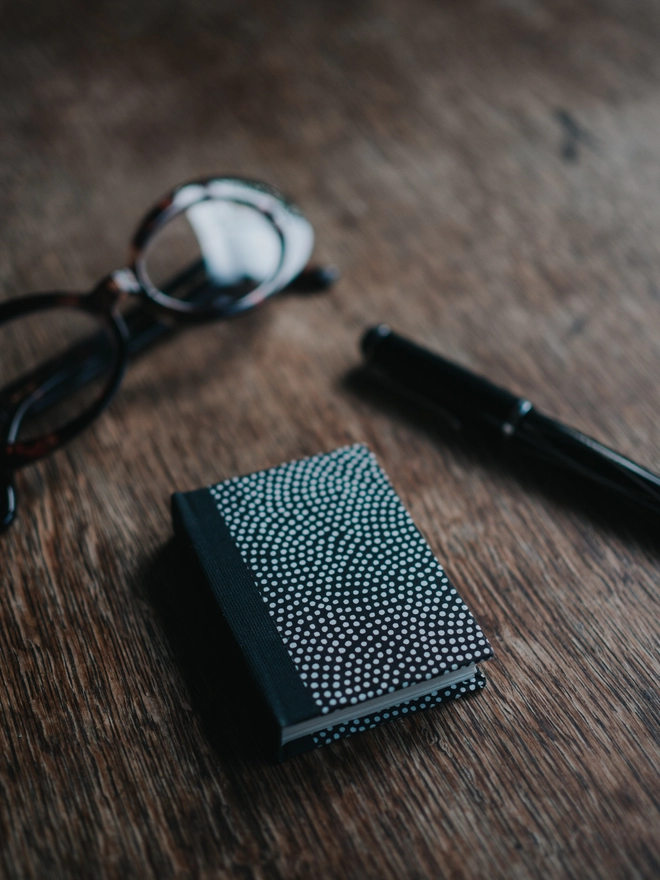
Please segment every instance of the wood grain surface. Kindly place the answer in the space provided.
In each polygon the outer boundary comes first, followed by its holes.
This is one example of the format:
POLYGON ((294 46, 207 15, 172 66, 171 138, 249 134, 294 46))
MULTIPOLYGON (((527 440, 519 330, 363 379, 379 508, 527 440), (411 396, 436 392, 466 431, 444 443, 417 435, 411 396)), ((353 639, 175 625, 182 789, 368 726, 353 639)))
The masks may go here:
POLYGON ((315 225, 317 259, 340 266, 343 278, 327 296, 281 298, 239 320, 183 332, 133 365, 108 413, 66 449, 19 475, 20 519, 0 543, 0 869, 4 877, 57 878, 648 878, 660 876, 659 553, 656 532, 610 516, 598 503, 567 500, 562 488, 448 440, 353 381, 361 331, 380 320, 534 400, 542 408, 655 469, 660 469, 660 7, 651 0, 509 0, 325 2, 28 2, 4 7, 0 37, 0 296, 50 289, 85 289, 125 259, 127 241, 142 213, 175 183, 209 173, 233 172, 270 181, 296 200, 315 225), (169 494, 356 441, 368 442, 494 645, 488 688, 473 699, 395 723, 272 767, 251 755, 224 699, 233 674, 211 650, 201 664, 184 626, 192 604, 170 540, 169 494))

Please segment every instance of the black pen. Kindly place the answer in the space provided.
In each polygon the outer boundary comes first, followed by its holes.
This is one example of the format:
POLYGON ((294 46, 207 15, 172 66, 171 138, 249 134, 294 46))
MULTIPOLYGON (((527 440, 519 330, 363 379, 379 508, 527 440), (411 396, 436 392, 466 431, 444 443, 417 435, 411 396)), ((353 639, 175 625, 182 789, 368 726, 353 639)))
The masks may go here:
POLYGON ((511 449, 578 475, 633 506, 660 513, 660 476, 580 432, 538 412, 529 400, 515 395, 396 334, 386 324, 367 330, 362 340, 362 349, 369 365, 401 390, 439 409, 452 426, 485 441, 491 446, 504 443, 511 449))

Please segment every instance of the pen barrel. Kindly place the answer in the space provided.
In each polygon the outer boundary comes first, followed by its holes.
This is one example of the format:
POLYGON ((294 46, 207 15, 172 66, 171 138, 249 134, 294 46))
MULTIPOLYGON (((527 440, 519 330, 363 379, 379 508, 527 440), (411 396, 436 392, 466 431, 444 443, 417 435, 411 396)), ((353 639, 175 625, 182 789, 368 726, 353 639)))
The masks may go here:
POLYGON ((395 385, 421 399, 444 410, 462 428, 487 440, 510 436, 521 416, 531 407, 527 401, 430 351, 423 348, 391 331, 389 327, 382 325, 368 330, 362 340, 362 349, 369 364, 395 385))
POLYGON ((660 476, 578 431, 538 412, 527 399, 517 396, 409 341, 382 325, 367 331, 362 341, 362 348, 370 366, 381 374, 395 387, 420 400, 427 406, 438 407, 460 428, 477 438, 505 445, 511 455, 534 459, 577 476, 634 507, 660 514, 660 476))
POLYGON ((532 409, 520 422, 511 440, 511 450, 572 473, 626 502, 660 515, 660 476, 584 434, 532 409))

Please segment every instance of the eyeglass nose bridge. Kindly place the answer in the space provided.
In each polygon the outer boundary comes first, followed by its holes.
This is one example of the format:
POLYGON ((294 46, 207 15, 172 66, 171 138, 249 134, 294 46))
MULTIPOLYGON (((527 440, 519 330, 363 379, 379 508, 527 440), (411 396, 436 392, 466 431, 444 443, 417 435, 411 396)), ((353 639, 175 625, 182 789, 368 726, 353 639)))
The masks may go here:
POLYGON ((96 313, 114 312, 119 302, 128 296, 144 294, 144 291, 131 267, 126 266, 113 271, 103 278, 86 297, 85 304, 88 309, 96 313))

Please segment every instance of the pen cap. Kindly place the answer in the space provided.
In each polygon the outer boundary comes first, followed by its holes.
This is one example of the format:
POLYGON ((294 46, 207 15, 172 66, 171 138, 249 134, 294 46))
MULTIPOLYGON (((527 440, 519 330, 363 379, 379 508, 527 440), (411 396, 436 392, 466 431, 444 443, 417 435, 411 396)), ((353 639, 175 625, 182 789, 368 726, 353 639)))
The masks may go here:
POLYGON ((510 434, 520 417, 529 407, 527 401, 493 384, 487 380, 398 335, 384 324, 366 331, 361 346, 368 364, 397 386, 430 404, 441 407, 457 418, 461 426, 481 435, 493 434, 499 436, 510 434))

